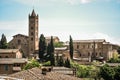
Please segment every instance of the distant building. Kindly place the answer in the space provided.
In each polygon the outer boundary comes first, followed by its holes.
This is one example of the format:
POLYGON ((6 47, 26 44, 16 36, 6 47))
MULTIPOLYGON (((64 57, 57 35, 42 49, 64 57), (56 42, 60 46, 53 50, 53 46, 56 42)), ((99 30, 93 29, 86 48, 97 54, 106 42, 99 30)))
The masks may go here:
MULTIPOLYGON (((59 38, 57 36, 53 36, 53 41, 54 43, 58 43, 59 42, 59 38)), ((51 39, 51 36, 47 36, 49 37, 44 37, 46 38, 46 42, 47 44, 50 43, 51 39)))
POLYGON ((119 46, 117 45, 115 45, 105 41, 104 39, 94 39, 92 40, 74 40, 73 42, 74 50, 78 52, 79 54, 79 58, 80 56, 81 60, 86 60, 90 61, 98 59, 108 60, 108 59, 112 58, 115 53, 117 53, 117 50, 119 46))
POLYGON ((16 72, 21 71, 23 67, 24 67, 27 62, 27 59, 22 58, 22 53, 18 50, 20 49, 0 49, 0 74, 10 74, 16 72))
POLYGON ((38 50, 38 45, 39 41, 38 36, 38 29, 39 31, 38 26, 38 22, 39 24, 38 19, 39 21, 38 16, 34 11, 34 9, 30 15, 29 13, 29 25, 28 23, 29 27, 29 32, 28 36, 20 34, 14 35, 13 38, 9 43, 9 48, 12 49, 10 48, 16 49, 20 49, 20 50, 26 58, 27 57, 29 57, 27 56, 31 57, 29 56, 34 55, 35 51, 38 50))

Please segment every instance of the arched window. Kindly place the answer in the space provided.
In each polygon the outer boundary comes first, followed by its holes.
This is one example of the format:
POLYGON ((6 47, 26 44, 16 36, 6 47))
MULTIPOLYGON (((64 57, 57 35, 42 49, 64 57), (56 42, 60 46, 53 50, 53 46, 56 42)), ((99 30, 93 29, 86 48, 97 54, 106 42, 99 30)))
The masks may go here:
POLYGON ((21 44, 21 40, 18 40, 18 44, 20 45, 21 44))
POLYGON ((79 49, 79 45, 77 45, 77 49, 79 49))

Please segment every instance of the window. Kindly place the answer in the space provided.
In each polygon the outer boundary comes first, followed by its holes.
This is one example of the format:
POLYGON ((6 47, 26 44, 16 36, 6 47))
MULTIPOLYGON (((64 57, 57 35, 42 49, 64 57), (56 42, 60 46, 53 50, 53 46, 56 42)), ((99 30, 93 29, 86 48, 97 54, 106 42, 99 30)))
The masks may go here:
POLYGON ((33 29, 33 27, 30 28, 33 29))
POLYGON ((18 44, 21 44, 21 40, 18 40, 18 44))
POLYGON ((83 48, 85 48, 85 45, 83 45, 83 48))
POLYGON ((79 49, 79 45, 77 45, 77 49, 79 49))
POLYGON ((31 32, 31 35, 33 35, 33 32, 31 32))
POLYGON ((4 67, 5 71, 8 71, 8 65, 5 65, 4 67))
POLYGON ((31 38, 31 41, 33 41, 33 38, 31 38))
POLYGON ((31 51, 33 51, 33 48, 31 48, 31 51))

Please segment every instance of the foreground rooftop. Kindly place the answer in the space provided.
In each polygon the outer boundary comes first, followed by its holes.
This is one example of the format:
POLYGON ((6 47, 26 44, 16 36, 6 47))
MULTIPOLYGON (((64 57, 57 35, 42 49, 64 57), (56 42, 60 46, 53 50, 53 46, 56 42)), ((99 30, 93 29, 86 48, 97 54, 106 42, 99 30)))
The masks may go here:
POLYGON ((73 76, 67 75, 60 73, 52 71, 51 72, 47 72, 47 74, 45 75, 43 75, 41 69, 37 68, 33 68, 33 69, 26 70, 16 73, 9 75, 11 77, 18 78, 26 80, 81 80, 81 79, 73 76))

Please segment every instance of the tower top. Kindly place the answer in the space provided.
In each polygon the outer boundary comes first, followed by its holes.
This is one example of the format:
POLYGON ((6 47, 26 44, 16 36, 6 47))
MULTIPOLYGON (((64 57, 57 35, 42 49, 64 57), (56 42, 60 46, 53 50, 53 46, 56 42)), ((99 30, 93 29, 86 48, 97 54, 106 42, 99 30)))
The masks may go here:
POLYGON ((36 14, 34 10, 34 8, 31 15, 32 16, 36 16, 36 14))

